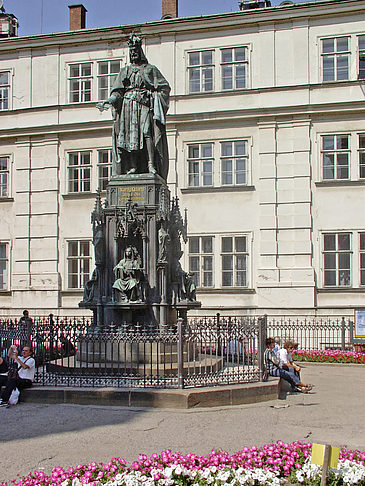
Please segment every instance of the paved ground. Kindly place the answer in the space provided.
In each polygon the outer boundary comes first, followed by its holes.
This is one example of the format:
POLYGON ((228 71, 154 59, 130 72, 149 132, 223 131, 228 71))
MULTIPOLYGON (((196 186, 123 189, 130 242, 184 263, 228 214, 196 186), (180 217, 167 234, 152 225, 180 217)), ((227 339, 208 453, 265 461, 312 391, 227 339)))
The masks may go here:
POLYGON ((7 481, 36 469, 42 469, 48 472, 55 466, 68 466, 95 461, 107 461, 113 457, 120 456, 130 460, 136 459, 139 453, 151 454, 168 448, 175 451, 208 454, 212 448, 221 448, 232 453, 245 446, 259 445, 280 440, 288 441, 300 440, 323 443, 365 450, 365 430, 364 411, 365 389, 365 366, 309 365, 303 371, 303 381, 315 384, 314 393, 306 395, 302 394, 288 395, 285 400, 276 400, 257 404, 231 407, 182 410, 150 409, 133 409, 121 407, 107 407, 72 405, 44 405, 23 403, 9 409, 0 409, 0 418, 2 437, 0 444, 0 480, 7 481))

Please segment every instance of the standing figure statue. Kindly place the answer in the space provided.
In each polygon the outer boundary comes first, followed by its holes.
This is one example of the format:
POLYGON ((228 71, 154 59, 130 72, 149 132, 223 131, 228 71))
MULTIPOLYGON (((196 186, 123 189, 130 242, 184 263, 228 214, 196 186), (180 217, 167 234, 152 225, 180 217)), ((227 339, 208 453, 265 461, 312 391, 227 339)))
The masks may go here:
POLYGON ((119 290, 120 294, 119 302, 141 302, 142 293, 141 290, 141 285, 142 273, 140 257, 136 248, 130 246, 125 249, 124 256, 113 269, 116 279, 113 285, 113 289, 119 290))
POLYGON ((121 69, 112 88, 110 97, 97 105, 101 111, 111 105, 113 109, 114 124, 113 129, 113 175, 140 173, 157 173, 166 181, 168 172, 168 154, 166 132, 166 115, 169 105, 169 99, 170 87, 168 82, 156 67, 148 63, 142 48, 140 38, 133 34, 129 38, 128 43, 130 50, 130 64, 121 69))

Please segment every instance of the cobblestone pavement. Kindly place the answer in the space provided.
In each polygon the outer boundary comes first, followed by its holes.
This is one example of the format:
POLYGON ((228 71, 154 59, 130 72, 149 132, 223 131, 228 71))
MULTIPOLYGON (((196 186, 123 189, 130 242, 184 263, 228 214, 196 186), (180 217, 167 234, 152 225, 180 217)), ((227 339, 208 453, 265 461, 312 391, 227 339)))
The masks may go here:
POLYGON ((289 441, 299 440, 323 443, 365 450, 365 423, 363 416, 365 393, 365 367, 360 365, 307 365, 303 370, 303 381, 315 384, 314 393, 289 395, 284 399, 256 404, 229 407, 184 410, 160 409, 143 409, 59 404, 55 405, 23 403, 8 409, 0 408, 0 419, 2 434, 0 445, 0 480, 7 481, 16 478, 18 472, 22 476, 37 468, 49 473, 54 466, 68 466, 95 461, 107 461, 113 457, 120 456, 132 461, 141 453, 150 454, 168 449, 176 451, 208 454, 212 448, 225 450, 232 453, 245 446, 260 445, 280 440, 289 441))

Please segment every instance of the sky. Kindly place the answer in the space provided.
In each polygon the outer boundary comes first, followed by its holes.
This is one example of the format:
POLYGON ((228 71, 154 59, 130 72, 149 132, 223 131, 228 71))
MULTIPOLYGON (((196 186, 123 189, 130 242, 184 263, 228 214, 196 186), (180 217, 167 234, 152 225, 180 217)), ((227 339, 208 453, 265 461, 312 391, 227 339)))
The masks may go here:
MULTIPOLYGON (((90 28, 139 23, 161 19, 161 6, 162 0, 3 0, 5 11, 13 14, 18 18, 19 26, 18 32, 19 36, 66 31, 69 29, 69 12, 68 5, 83 4, 87 10, 86 19, 86 27, 90 28)), ((191 16, 234 11, 239 10, 238 0, 179 0, 179 16, 191 16)), ((272 5, 279 5, 282 0, 272 0, 272 5)))

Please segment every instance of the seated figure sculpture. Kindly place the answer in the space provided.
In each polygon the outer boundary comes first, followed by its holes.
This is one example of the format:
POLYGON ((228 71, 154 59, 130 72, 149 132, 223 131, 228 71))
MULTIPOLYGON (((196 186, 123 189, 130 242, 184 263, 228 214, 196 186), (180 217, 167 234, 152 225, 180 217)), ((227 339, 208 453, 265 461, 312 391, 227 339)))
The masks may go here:
POLYGON ((115 298, 113 299, 121 303, 136 302, 141 302, 142 296, 141 287, 142 273, 140 257, 136 248, 130 246, 125 249, 124 256, 113 269, 116 279, 112 287, 119 292, 119 298, 115 298))

